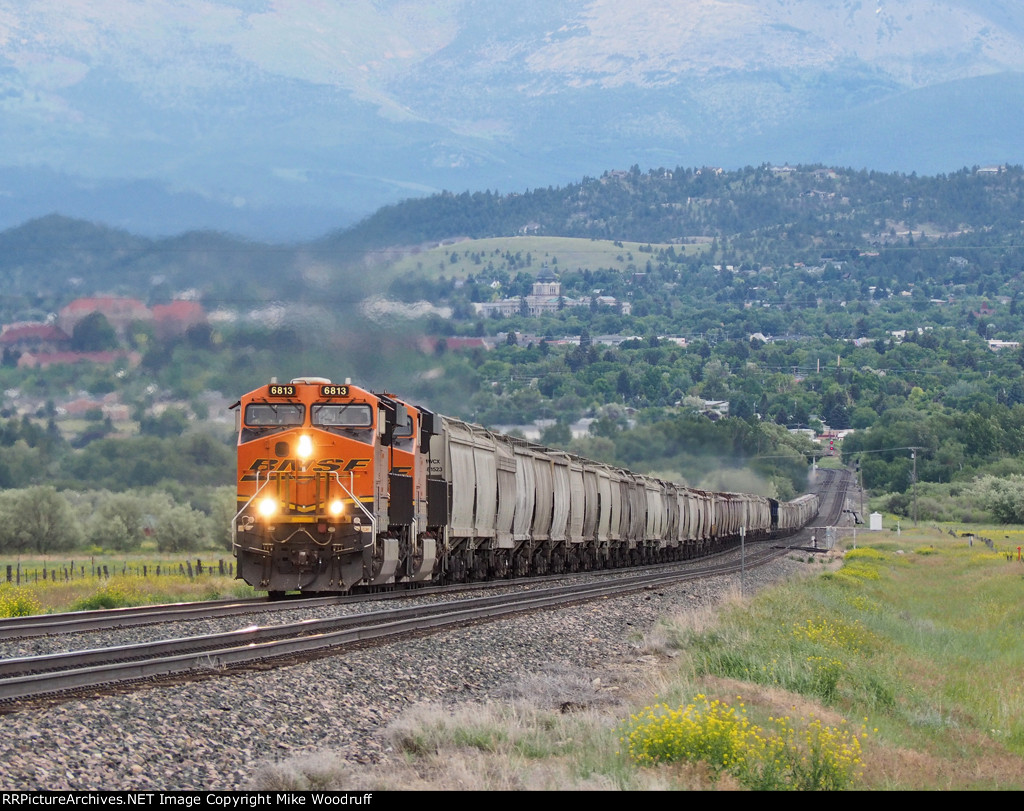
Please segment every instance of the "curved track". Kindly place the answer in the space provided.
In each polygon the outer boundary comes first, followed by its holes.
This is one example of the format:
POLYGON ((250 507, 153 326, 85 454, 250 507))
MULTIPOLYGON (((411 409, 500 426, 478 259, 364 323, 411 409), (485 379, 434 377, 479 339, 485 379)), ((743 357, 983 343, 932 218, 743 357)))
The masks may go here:
MULTIPOLYGON (((202 678, 268 660, 281 661, 320 656, 349 647, 455 625, 575 603, 760 566, 780 556, 806 539, 807 529, 791 537, 791 546, 761 542, 746 544, 742 558, 697 561, 625 571, 609 571, 605 577, 591 575, 586 583, 571 583, 541 588, 534 578, 527 590, 414 607, 396 608, 329 618, 246 628, 242 630, 114 647, 0 661, 0 703, 112 688, 118 684, 145 682, 170 676, 202 678)), ((132 612, 84 612, 92 615, 113 614, 107 627, 167 621, 190 617, 208 619, 217 611, 227 615, 374 599, 384 596, 420 596, 428 590, 388 595, 355 595, 280 603, 238 601, 219 604, 188 604, 165 607, 162 619, 159 607, 145 607, 131 619, 132 612)), ((822 506, 817 520, 833 525, 842 521, 850 477, 845 471, 822 471, 818 487, 822 506)), ((96 624, 100 616, 62 615, 38 620, 57 620, 50 633, 96 624)), ((483 585, 494 587, 513 585, 510 581, 497 581, 483 585)))
POLYGON ((787 548, 754 543, 743 561, 721 561, 683 570, 631 572, 623 577, 442 603, 271 626, 255 626, 238 631, 93 650, 0 661, 0 702, 5 703, 100 688, 182 674, 202 678, 258 662, 324 655, 355 645, 426 632, 436 629, 613 596, 672 583, 755 568, 786 553, 787 548))
MULTIPOLYGON (((8 618, 0 618, 0 641, 6 640, 161 624, 176 621, 202 620, 237 615, 256 614, 340 604, 347 604, 383 599, 395 599, 410 595, 419 596, 542 582, 539 578, 505 578, 498 580, 441 586, 422 586, 406 591, 339 594, 310 598, 293 598, 282 601, 268 601, 265 597, 246 600, 227 600, 158 605, 8 618)), ((843 471, 819 469, 816 490, 822 499, 816 523, 823 525, 836 525, 841 521, 849 475, 843 471)), ((590 572, 594 576, 626 571, 620 568, 590 572)), ((546 580, 556 580, 563 575, 553 575, 546 580)))

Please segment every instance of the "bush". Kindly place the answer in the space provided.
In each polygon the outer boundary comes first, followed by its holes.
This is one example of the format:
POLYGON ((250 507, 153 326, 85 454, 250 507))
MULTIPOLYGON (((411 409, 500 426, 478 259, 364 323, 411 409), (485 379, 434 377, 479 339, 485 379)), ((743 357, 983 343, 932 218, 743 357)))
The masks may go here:
POLYGON ((851 787, 861 774, 861 739, 867 737, 863 727, 859 735, 846 727, 845 722, 838 727, 824 726, 819 719, 804 720, 801 728, 794 726, 790 718, 769 718, 769 729, 763 729, 749 723, 742 702, 737 709, 699 694, 690 705, 674 710, 665 705, 650 707, 627 721, 620 739, 633 763, 644 766, 683 761, 706 764, 716 778, 724 773, 732 774, 745 787, 756 790, 842 790, 851 787))
POLYGON ((162 516, 153 533, 159 550, 163 552, 174 552, 194 550, 204 546, 208 537, 206 516, 186 505, 175 505, 162 516))
POLYGON ((70 608, 71 611, 109 609, 133 606, 143 604, 145 601, 139 588, 134 584, 123 578, 117 577, 112 579, 96 591, 75 601, 70 608))

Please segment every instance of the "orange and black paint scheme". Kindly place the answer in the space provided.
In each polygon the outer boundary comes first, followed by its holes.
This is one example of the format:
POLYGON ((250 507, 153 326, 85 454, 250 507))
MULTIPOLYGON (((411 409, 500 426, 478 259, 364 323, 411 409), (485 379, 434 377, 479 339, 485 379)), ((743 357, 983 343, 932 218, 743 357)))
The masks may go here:
POLYGON ((433 431, 433 415, 390 396, 322 378, 311 377, 264 385, 242 397, 236 405, 238 437, 237 512, 233 524, 233 542, 239 578, 275 597, 294 590, 306 592, 346 591, 356 586, 383 586, 400 581, 413 582, 430 580, 436 561, 435 535, 428 526, 427 477, 429 439, 433 431))

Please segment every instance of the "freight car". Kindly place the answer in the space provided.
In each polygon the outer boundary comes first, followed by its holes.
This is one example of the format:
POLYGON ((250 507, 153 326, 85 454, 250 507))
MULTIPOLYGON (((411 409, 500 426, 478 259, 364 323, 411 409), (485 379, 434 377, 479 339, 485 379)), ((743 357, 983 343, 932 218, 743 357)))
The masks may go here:
POLYGON ((738 540, 742 532, 751 541, 794 533, 817 512, 817 496, 808 495, 787 503, 755 495, 704 491, 629 472, 434 413, 389 395, 315 376, 283 383, 271 382, 245 395, 236 403, 238 448, 238 509, 232 525, 238 577, 273 596, 296 590, 308 593, 349 591, 353 588, 536 575, 679 560, 707 554, 738 540))

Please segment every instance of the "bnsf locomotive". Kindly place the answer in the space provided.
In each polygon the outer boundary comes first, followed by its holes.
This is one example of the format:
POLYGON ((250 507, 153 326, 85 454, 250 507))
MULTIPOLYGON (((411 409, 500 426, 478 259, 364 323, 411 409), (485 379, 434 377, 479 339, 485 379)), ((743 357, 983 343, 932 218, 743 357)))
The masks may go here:
POLYGON ((233 544, 240 579, 275 596, 287 591, 336 592, 401 583, 447 582, 553 573, 677 560, 706 554, 739 540, 742 531, 751 541, 792 534, 817 513, 817 496, 807 494, 789 503, 749 494, 707 492, 636 474, 439 415, 389 395, 322 378, 309 377, 261 386, 236 403, 238 430, 238 511, 233 523, 233 544))

